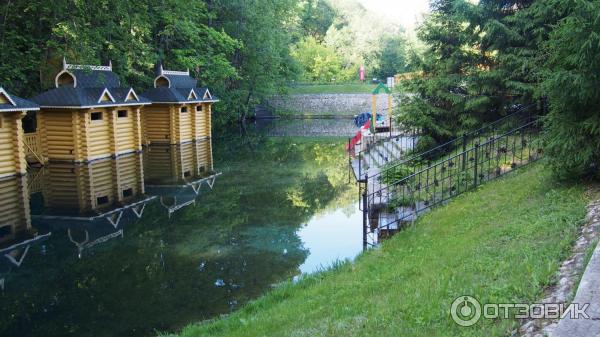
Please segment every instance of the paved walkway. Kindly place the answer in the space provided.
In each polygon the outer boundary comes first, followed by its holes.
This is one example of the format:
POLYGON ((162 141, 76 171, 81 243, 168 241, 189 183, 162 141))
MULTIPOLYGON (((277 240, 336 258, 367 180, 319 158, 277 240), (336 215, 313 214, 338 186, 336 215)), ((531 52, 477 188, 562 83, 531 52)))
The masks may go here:
POLYGON ((589 336, 596 337, 600 336, 600 245, 598 245, 595 250, 591 259, 587 266, 574 299, 572 303, 578 303, 582 305, 589 302, 589 307, 586 311, 590 318, 588 319, 573 319, 566 317, 560 320, 557 327, 550 335, 552 337, 587 337, 589 336))

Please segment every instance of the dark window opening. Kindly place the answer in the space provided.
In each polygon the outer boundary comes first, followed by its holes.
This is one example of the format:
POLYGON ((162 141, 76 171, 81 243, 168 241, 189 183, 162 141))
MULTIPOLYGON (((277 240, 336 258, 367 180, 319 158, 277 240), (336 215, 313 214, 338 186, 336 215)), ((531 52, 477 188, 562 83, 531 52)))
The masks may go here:
POLYGON ((0 227, 0 239, 5 237, 11 235, 12 230, 10 225, 6 225, 8 226, 0 227))
POLYGON ((167 78, 160 76, 162 77, 157 78, 155 82, 155 86, 158 87, 169 87, 169 80, 167 78))
POLYGON ((187 113, 188 111, 187 107, 183 107, 180 109, 181 113, 187 113))
POLYGON ((75 84, 75 78, 71 75, 70 74, 65 72, 58 77, 57 82, 57 86, 60 87, 69 86, 73 87, 75 84))
POLYGON ((117 112, 118 118, 126 118, 128 114, 127 115, 127 110, 120 110, 117 112))
POLYGON ((184 177, 190 177, 191 176, 191 172, 189 171, 185 171, 184 173, 184 177))
POLYGON ((109 199, 108 196, 101 196, 96 198, 97 200, 97 204, 98 206, 103 205, 105 205, 109 203, 109 199))
POLYGON ((133 196, 133 189, 131 188, 127 188, 129 189, 124 189, 122 192, 124 198, 127 198, 133 196))
POLYGON ((206 167, 204 166, 200 166, 200 172, 205 172, 206 171, 206 167))
POLYGON ((93 121, 97 121, 102 120, 102 112, 92 112, 91 115, 91 120, 93 121))
POLYGON ((25 134, 26 133, 35 133, 37 129, 37 120, 36 113, 34 112, 27 112, 27 114, 22 120, 22 126, 25 134))
POLYGON ((203 107, 200 105, 198 106, 196 106, 196 111, 198 112, 202 112, 203 111, 203 107))

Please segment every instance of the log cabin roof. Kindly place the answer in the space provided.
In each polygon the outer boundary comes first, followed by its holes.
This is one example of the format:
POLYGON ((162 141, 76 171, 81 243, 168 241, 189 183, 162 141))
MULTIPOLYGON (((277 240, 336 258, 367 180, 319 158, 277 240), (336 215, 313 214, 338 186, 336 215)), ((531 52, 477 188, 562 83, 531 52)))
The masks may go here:
POLYGON ((144 98, 138 96, 132 88, 128 87, 122 87, 118 76, 112 72, 112 62, 107 66, 99 66, 67 64, 63 58, 63 69, 56 75, 55 82, 55 88, 42 93, 32 98, 33 101, 37 103, 43 108, 81 108, 108 107, 130 105, 139 105, 150 104, 151 102, 144 98))
POLYGON ((121 83, 117 75, 111 71, 96 70, 81 68, 83 69, 74 69, 69 71, 76 77, 78 87, 95 88, 99 87, 116 88, 120 87, 121 83))
POLYGON ((212 96, 207 88, 182 88, 158 87, 157 88, 153 88, 141 94, 144 97, 154 103, 191 103, 214 102, 218 101, 217 97, 212 96))
POLYGON ((63 108, 80 108, 103 107, 109 107, 129 105, 142 105, 151 103, 149 100, 141 96, 138 96, 132 88, 91 88, 69 87, 60 87, 45 92, 31 99, 42 107, 53 108, 65 107, 63 108), (135 97, 130 99, 127 97, 135 97))
POLYGON ((219 100, 212 96, 208 88, 201 88, 197 87, 197 80, 190 76, 189 71, 171 71, 163 69, 162 64, 158 64, 156 68, 156 77, 154 83, 154 88, 143 93, 142 95, 150 100, 154 103, 189 103, 216 102, 219 100))
POLYGON ((13 95, 10 95, 4 88, 0 87, 0 112, 19 111, 26 111, 39 110, 39 106, 35 103, 21 98, 13 95))

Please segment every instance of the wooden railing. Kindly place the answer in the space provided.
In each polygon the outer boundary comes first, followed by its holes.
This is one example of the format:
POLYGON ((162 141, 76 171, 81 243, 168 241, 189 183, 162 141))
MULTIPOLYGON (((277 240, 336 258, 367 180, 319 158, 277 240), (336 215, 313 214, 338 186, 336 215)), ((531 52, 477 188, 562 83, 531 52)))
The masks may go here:
POLYGON ((24 141, 26 157, 28 162, 38 162, 42 164, 44 163, 42 152, 42 148, 40 138, 38 133, 25 133, 24 136, 24 141))

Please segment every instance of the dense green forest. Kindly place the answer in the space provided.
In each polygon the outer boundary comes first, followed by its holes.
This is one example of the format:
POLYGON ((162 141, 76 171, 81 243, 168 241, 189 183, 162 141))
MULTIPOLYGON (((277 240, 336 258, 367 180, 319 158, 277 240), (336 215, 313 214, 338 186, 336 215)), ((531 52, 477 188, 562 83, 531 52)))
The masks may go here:
POLYGON ((594 0, 432 0, 430 14, 418 30, 418 38, 428 46, 413 66, 423 71, 423 76, 404 83, 400 119, 405 123, 423 129, 430 137, 429 144, 441 143, 487 121, 495 120, 521 105, 536 103, 543 106, 544 147, 556 174, 563 177, 597 176, 600 157, 600 62, 600 1, 594 0))
POLYGON ((286 85, 299 81, 339 82, 357 78, 359 66, 365 64, 371 74, 394 74, 406 67, 406 62, 394 58, 407 49, 399 45, 392 54, 382 52, 382 46, 393 41, 405 42, 401 28, 387 28, 355 1, 295 0, 190 0, 75 0, 40 1, 8 0, 0 4, 0 83, 13 93, 28 97, 50 87, 64 57, 69 63, 92 64, 106 64, 112 59, 115 71, 125 82, 140 90, 148 88, 152 82, 154 65, 160 60, 167 69, 178 70, 190 69, 203 85, 209 86, 222 101, 216 108, 215 121, 220 125, 233 122, 247 115, 254 104, 269 94, 284 90, 286 85))
POLYGON ((154 63, 162 61, 167 69, 189 69, 223 101, 216 107, 215 120, 218 126, 232 123, 250 114, 253 106, 270 94, 284 92, 290 84, 302 82, 325 83, 345 83, 357 80, 359 66, 366 65, 367 76, 381 78, 399 73, 419 71, 422 75, 402 83, 399 119, 406 125, 421 129, 429 136, 422 144, 439 144, 479 125, 505 115, 520 105, 537 104, 544 107, 545 149, 557 174, 564 176, 597 175, 600 158, 600 96, 596 94, 600 83, 600 0, 431 0, 429 13, 417 30, 418 41, 411 41, 401 27, 388 24, 353 0, 130 0, 76 1, 72 0, 40 1, 6 0, 0 7, 0 83, 16 94, 27 97, 49 87, 65 56, 70 63, 99 64, 112 60, 116 72, 125 81, 141 91, 151 85, 154 63))

